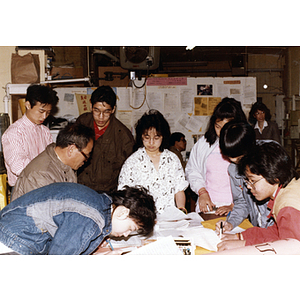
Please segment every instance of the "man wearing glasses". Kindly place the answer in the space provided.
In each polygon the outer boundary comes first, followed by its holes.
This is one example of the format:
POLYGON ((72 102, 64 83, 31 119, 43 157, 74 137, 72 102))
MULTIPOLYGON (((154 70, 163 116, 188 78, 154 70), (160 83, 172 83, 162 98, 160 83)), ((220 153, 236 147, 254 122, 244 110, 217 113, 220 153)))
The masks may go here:
POLYGON ((119 173, 124 162, 133 151, 134 139, 132 134, 129 129, 114 116, 116 108, 116 95, 110 86, 100 86, 91 95, 91 112, 80 115, 76 122, 94 130, 95 143, 92 156, 88 163, 78 170, 78 183, 83 184, 93 189, 98 192, 109 192, 115 190, 117 187, 119 173))
POLYGON ((93 130, 85 126, 78 124, 71 124, 60 130, 55 143, 48 145, 46 149, 29 163, 21 173, 17 181, 10 200, 12 201, 34 189, 56 182, 73 182, 77 183, 77 176, 76 171, 88 160, 93 148, 94 140, 94 135, 93 130))

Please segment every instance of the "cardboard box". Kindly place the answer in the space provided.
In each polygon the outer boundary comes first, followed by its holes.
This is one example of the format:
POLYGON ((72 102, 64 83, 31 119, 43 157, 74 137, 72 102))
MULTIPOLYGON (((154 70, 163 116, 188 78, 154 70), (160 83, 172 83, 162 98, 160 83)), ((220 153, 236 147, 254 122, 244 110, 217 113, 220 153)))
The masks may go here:
MULTIPOLYGON (((83 68, 81 67, 75 67, 77 68, 69 67, 52 67, 50 75, 53 76, 55 76, 53 79, 54 80, 74 79, 80 78, 84 78, 83 72, 83 68), (58 73, 58 75, 56 76, 55 75, 58 73)), ((84 82, 82 81, 83 82, 64 83, 64 85, 65 87, 70 86, 84 86, 84 82)))

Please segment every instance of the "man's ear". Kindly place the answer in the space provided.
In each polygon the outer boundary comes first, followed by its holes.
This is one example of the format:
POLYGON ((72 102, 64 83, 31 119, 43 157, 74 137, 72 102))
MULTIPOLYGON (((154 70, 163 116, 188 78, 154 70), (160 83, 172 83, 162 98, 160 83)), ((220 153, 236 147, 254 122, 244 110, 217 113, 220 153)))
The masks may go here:
POLYGON ((30 102, 29 101, 25 101, 25 106, 27 110, 31 108, 30 102))
POLYGON ((90 110, 91 112, 93 107, 91 101, 90 102, 90 110))
POLYGON ((123 206, 118 206, 116 209, 114 214, 115 214, 117 218, 122 220, 126 219, 129 215, 130 210, 127 208, 123 206))
POLYGON ((112 109, 112 113, 113 115, 116 109, 116 106, 114 106, 114 108, 112 109))
POLYGON ((71 157, 75 150, 76 152, 77 148, 74 144, 72 144, 68 146, 67 149, 67 153, 68 157, 71 157))

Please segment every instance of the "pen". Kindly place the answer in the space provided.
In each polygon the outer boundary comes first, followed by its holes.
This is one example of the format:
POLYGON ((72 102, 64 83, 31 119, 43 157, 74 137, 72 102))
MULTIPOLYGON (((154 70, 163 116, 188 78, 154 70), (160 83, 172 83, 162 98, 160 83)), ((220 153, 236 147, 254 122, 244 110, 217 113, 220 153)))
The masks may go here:
POLYGON ((223 222, 221 222, 220 225, 220 238, 222 238, 223 230, 223 222))
POLYGON ((114 249, 111 243, 110 239, 107 240, 112 251, 114 251, 114 249))

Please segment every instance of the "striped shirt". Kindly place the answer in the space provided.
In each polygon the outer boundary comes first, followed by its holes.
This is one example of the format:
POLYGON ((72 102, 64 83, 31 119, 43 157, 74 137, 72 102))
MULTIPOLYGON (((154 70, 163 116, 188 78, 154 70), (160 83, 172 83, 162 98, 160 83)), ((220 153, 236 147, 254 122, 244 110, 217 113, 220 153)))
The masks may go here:
POLYGON ((7 170, 8 182, 10 186, 14 186, 18 177, 22 170, 26 167, 29 162, 43 151, 44 151, 47 145, 53 142, 52 136, 49 129, 43 125, 39 125, 35 124, 28 119, 24 113, 23 117, 18 120, 11 125, 9 127, 4 133, 2 137, 2 142, 3 152, 5 164, 7 170))

